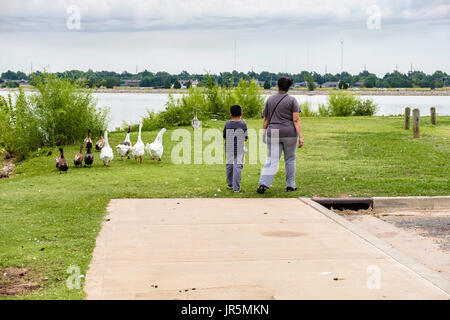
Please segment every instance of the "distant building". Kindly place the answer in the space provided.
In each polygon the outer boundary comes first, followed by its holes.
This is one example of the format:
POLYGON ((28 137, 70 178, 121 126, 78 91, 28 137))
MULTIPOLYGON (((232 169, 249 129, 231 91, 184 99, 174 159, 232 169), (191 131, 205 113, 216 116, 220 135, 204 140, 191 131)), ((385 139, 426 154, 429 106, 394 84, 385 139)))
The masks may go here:
POLYGON ((354 87, 362 87, 363 83, 362 85, 362 82, 355 82, 354 85, 354 87))
POLYGON ((198 85, 198 81, 196 80, 179 80, 179 84, 180 83, 182 88, 187 88, 188 83, 191 82, 191 84, 194 88, 195 87, 198 85))
POLYGON ((326 82, 321 85, 322 88, 337 88, 339 84, 339 82, 335 81, 329 81, 331 82, 326 82))
POLYGON ((22 79, 20 80, 5 80, 5 84, 6 83, 9 81, 16 83, 20 85, 23 85, 28 83, 28 80, 22 79))
POLYGON ((139 87, 140 85, 140 80, 136 80, 132 79, 134 80, 124 80, 124 86, 129 87, 139 87))
MULTIPOLYGON (((303 88, 307 87, 307 83, 308 82, 304 81, 299 83, 294 83, 293 87, 296 88, 303 88)), ((316 82, 314 82, 315 86, 317 87, 320 85, 316 82)))

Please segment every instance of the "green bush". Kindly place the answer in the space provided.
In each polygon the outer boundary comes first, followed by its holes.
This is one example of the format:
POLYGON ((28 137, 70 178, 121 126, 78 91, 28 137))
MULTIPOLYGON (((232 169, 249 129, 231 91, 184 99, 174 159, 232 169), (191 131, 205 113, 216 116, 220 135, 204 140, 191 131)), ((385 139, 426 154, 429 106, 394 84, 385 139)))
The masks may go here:
POLYGON ((320 116, 323 117, 328 117, 330 114, 330 110, 328 106, 324 104, 319 104, 318 111, 320 116))
POLYGON ((312 111, 311 107, 311 103, 307 101, 302 103, 301 102, 300 107, 301 113, 303 117, 315 117, 318 115, 317 112, 312 111))
POLYGON ((39 119, 39 124, 44 133, 44 145, 53 145, 56 143, 67 144, 81 141, 86 135, 88 129, 91 129, 94 135, 107 128, 107 121, 108 109, 102 109, 97 111, 96 106, 97 102, 92 95, 92 91, 81 87, 76 83, 48 74, 42 76, 34 79, 35 86, 39 93, 30 96, 30 101, 39 119))
MULTIPOLYGON (((235 90, 235 103, 240 105, 242 107, 245 117, 251 118, 260 117, 264 106, 264 98, 260 92, 260 88, 257 83, 257 82, 253 80, 245 81, 242 79, 240 79, 238 86, 235 90)), ((225 107, 229 108, 233 104, 230 98, 230 102, 224 101, 225 107)), ((229 110, 226 111, 229 113, 229 110)))
POLYGON ((188 93, 177 99, 173 98, 172 94, 169 95, 165 110, 157 113, 148 111, 148 115, 143 118, 143 130, 152 130, 164 127, 183 126, 190 125, 193 115, 194 108, 197 108, 197 117, 201 120, 209 119, 213 118, 218 119, 229 119, 229 107, 234 104, 239 104, 243 109, 244 116, 248 118, 260 117, 264 104, 264 98, 261 94, 261 88, 257 85, 256 81, 246 81, 241 79, 236 88, 226 87, 220 87, 212 79, 209 75, 206 75, 206 87, 190 87, 188 93))
POLYGON ((21 88, 19 88, 19 92, 15 95, 15 103, 12 102, 11 94, 8 95, 8 101, 1 99, 0 106, 0 144, 6 152, 5 156, 10 157, 17 156, 19 160, 21 160, 26 157, 28 153, 42 146, 42 138, 44 133, 39 126, 39 120, 34 109, 25 95, 21 88))
POLYGON ((331 116, 352 116, 353 112, 357 106, 360 102, 359 97, 350 93, 340 90, 334 92, 330 91, 328 98, 328 103, 331 116))
POLYGON ((27 157, 29 153, 43 146, 52 146, 56 143, 67 144, 83 140, 89 128, 95 133, 106 127, 107 110, 96 111, 96 103, 92 96, 91 91, 84 89, 78 84, 65 79, 59 79, 55 76, 46 74, 33 79, 38 92, 26 97, 21 88, 16 95, 14 104, 10 95, 7 102, 4 98, 0 100, 0 146, 10 154, 16 155, 20 160, 27 157))
POLYGON ((369 98, 369 99, 359 101, 359 102, 353 111, 353 115, 358 116, 372 116, 376 113, 378 108, 377 104, 373 102, 373 100, 369 98))
POLYGON ((357 95, 341 90, 337 91, 330 91, 328 98, 328 106, 323 105, 319 106, 319 114, 322 116, 372 116, 376 113, 378 107, 376 103, 374 103, 372 99, 367 99, 363 100, 357 95))

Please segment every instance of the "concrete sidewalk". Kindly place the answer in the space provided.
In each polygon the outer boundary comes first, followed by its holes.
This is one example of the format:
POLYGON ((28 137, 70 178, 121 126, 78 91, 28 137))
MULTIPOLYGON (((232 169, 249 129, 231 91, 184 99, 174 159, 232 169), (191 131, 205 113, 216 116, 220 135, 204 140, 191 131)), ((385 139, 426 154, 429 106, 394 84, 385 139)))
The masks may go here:
POLYGON ((164 199, 130 200, 111 200, 108 210, 109 214, 98 237, 93 260, 87 274, 85 288, 89 299, 449 299, 444 291, 393 259, 382 251, 309 205, 297 199, 164 199), (378 282, 381 288, 375 288, 378 282))

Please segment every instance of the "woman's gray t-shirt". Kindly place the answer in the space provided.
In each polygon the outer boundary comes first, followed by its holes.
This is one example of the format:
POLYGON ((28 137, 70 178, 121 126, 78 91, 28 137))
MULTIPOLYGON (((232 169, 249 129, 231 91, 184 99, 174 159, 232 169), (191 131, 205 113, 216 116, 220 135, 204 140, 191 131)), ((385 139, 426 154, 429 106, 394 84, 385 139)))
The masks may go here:
POLYGON ((279 93, 271 96, 267 99, 265 108, 263 112, 263 116, 269 119, 270 123, 268 129, 268 135, 270 135, 270 129, 279 129, 279 137, 296 137, 297 135, 292 116, 294 112, 301 112, 297 101, 294 97, 284 94, 279 94, 279 93), (286 96, 278 105, 274 113, 273 111, 277 104, 284 96, 286 96), (271 119, 268 118, 272 115, 271 119))

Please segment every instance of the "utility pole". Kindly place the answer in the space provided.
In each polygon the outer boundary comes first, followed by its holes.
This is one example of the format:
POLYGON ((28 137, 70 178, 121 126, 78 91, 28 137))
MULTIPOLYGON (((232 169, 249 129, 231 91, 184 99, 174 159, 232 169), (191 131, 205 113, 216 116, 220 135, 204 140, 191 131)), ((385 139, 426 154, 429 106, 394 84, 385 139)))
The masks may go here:
POLYGON ((345 41, 341 40, 341 76, 343 72, 344 56, 343 58, 344 52, 344 42, 345 41))
POLYGON ((327 64, 325 64, 325 74, 327 74, 327 64))
POLYGON ((234 70, 238 69, 237 68, 237 40, 235 36, 234 41, 234 70))

